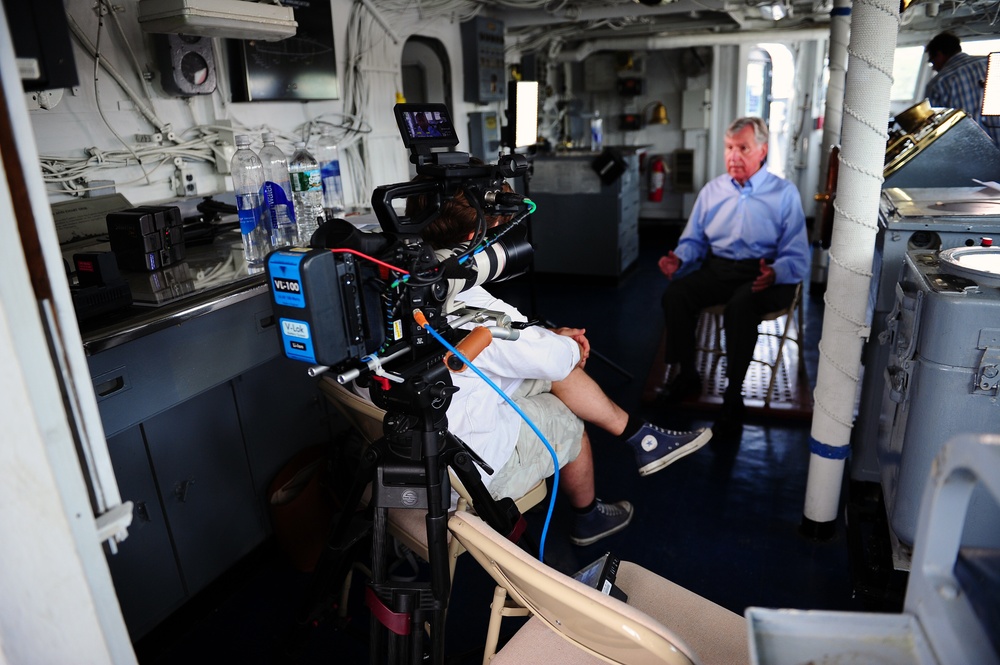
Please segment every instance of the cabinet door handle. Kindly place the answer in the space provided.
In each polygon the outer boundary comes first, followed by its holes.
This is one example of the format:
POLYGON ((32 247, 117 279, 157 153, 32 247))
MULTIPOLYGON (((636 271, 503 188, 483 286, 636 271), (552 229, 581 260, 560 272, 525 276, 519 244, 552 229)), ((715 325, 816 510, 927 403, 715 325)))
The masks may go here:
POLYGON ((194 484, 195 481, 191 479, 187 479, 175 486, 174 493, 179 502, 183 503, 186 502, 186 497, 190 486, 194 484))

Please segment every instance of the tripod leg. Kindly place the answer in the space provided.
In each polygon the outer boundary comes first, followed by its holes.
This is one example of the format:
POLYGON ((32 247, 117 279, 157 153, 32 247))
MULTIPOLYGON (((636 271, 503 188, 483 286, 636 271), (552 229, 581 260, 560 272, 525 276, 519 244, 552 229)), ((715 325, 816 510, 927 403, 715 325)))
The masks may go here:
POLYGON ((513 542, 517 542, 524 530, 526 523, 512 499, 508 497, 496 501, 486 488, 478 471, 473 464, 471 456, 465 452, 465 444, 449 432, 445 432, 447 447, 443 454, 469 493, 477 514, 495 530, 513 542))

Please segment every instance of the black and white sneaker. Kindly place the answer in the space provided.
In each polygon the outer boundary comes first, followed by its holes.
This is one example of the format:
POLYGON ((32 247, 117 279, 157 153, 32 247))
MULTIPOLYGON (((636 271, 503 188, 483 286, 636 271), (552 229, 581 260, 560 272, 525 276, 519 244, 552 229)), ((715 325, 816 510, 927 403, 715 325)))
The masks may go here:
POLYGON ((695 431, 678 431, 668 430, 646 423, 627 441, 634 449, 640 476, 644 476, 657 472, 677 460, 698 450, 712 438, 712 430, 703 428, 695 431))

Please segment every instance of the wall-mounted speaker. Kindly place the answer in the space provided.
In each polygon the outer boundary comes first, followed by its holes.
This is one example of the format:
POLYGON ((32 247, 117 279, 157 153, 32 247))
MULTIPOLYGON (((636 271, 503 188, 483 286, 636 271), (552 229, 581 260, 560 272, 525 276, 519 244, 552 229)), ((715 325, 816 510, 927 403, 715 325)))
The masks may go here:
POLYGON ((158 65, 161 77, 161 85, 167 94, 186 96, 214 93, 216 87, 216 69, 211 37, 173 34, 155 34, 158 65))

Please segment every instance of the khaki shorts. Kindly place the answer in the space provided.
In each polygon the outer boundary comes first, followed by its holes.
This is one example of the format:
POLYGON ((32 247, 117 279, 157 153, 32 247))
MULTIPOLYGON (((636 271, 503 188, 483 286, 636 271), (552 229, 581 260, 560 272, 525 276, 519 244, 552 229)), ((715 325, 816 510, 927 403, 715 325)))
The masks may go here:
MULTIPOLYGON (((579 455, 584 431, 584 422, 570 411, 563 402, 550 392, 552 382, 539 380, 525 380, 510 397, 544 435, 555 451, 561 468, 579 455)), ((490 483, 489 489, 494 498, 511 497, 520 498, 541 481, 554 473, 552 456, 532 428, 522 419, 518 440, 511 456, 501 469, 497 470, 490 483)))

